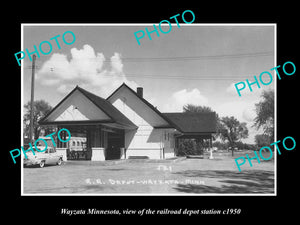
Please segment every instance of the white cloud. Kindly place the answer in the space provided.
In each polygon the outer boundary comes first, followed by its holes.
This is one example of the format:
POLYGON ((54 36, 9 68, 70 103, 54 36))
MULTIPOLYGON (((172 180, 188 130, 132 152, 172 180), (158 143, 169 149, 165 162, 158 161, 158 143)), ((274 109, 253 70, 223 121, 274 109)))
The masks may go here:
POLYGON ((189 91, 186 89, 181 90, 176 92, 172 94, 171 98, 167 101, 165 101, 170 103, 165 104, 161 110, 167 112, 182 112, 183 108, 184 105, 189 104, 200 105, 202 106, 207 105, 208 101, 208 99, 204 96, 201 94, 199 90, 195 88, 194 90, 189 91))
POLYGON ((243 139, 243 142, 248 143, 254 143, 254 138, 256 134, 260 133, 260 131, 257 131, 256 128, 252 127, 254 123, 254 119, 256 115, 255 110, 255 103, 258 102, 254 100, 252 101, 246 101, 242 99, 238 99, 238 100, 229 101, 215 106, 214 108, 219 115, 221 117, 230 116, 228 117, 233 116, 241 122, 245 122, 247 123, 247 127, 249 131, 249 137, 245 139, 243 139))
POLYGON ((235 94, 238 95, 238 94, 235 87, 235 83, 231 83, 226 89, 226 92, 231 94, 235 94))
POLYGON ((255 111, 255 102, 257 101, 252 101, 234 100, 236 101, 231 101, 225 102, 214 107, 216 111, 219 115, 220 117, 229 116, 233 116, 242 122, 252 122, 255 116, 256 116, 255 111))
POLYGON ((45 62, 37 73, 37 81, 43 85, 56 87, 57 91, 65 94, 73 89, 77 85, 97 94, 102 97, 106 97, 120 85, 124 82, 134 88, 138 86, 135 82, 129 81, 123 71, 123 65, 120 53, 115 53, 110 59, 110 64, 105 64, 105 56, 101 53, 96 53, 92 47, 86 44, 80 49, 72 48, 70 52, 71 54, 71 58, 67 59, 67 55, 56 53, 51 56, 49 60, 45 62))
POLYGON ((201 94, 199 90, 196 88, 189 92, 185 89, 182 90, 174 93, 173 96, 173 97, 178 103, 183 105, 186 104, 195 104, 200 105, 207 104, 208 101, 207 98, 202 95, 201 94))
POLYGON ((254 106, 250 106, 252 105, 248 106, 244 108, 242 116, 243 118, 244 119, 249 122, 253 122, 255 117, 256 117, 256 114, 254 106))
POLYGON ((68 92, 67 86, 64 84, 60 85, 57 89, 57 91, 61 93, 65 93, 68 92))
POLYGON ((264 87, 261 83, 259 89, 257 85, 252 85, 251 87, 252 89, 252 93, 250 90, 246 82, 245 83, 245 87, 243 90, 243 84, 238 84, 237 87, 239 90, 239 92, 237 90, 235 86, 235 84, 240 83, 238 82, 236 83, 232 83, 226 88, 226 92, 241 98, 246 95, 260 95, 261 91, 264 90, 264 87), (241 94, 239 96, 238 92, 239 93, 241 94))
POLYGON ((114 54, 111 58, 111 62, 112 70, 118 73, 122 73, 123 69, 123 65, 121 59, 121 55, 118 53, 114 53, 114 54))

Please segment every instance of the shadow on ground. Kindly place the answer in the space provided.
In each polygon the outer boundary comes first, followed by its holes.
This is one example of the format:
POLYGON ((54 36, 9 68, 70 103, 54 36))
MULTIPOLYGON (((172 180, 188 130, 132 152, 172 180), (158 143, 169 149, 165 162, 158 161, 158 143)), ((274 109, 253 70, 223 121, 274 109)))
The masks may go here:
POLYGON ((240 172, 227 171, 217 170, 206 170, 202 171, 196 170, 187 170, 187 171, 175 173, 176 174, 181 175, 187 178, 196 178, 200 179, 207 178, 215 178, 217 182, 225 184, 212 186, 192 184, 178 184, 177 187, 174 187, 177 191, 187 193, 246 193, 274 193, 274 171, 256 170, 252 170, 240 172))

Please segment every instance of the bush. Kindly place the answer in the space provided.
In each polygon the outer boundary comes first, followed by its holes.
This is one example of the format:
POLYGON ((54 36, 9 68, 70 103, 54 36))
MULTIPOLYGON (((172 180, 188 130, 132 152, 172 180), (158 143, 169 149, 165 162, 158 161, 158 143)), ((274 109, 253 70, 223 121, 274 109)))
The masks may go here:
POLYGON ((195 143, 197 142, 193 139, 180 139, 178 148, 178 156, 195 155, 203 155, 203 151, 204 147, 202 143, 201 145, 201 142, 195 143))
POLYGON ((224 150, 228 149, 228 143, 226 142, 214 141, 212 144, 213 147, 217 147, 219 151, 220 150, 224 150))

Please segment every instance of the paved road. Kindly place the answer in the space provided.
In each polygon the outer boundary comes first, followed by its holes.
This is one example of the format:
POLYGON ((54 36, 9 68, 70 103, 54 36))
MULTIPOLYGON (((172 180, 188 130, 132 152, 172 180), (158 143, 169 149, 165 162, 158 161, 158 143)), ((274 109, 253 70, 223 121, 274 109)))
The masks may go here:
POLYGON ((162 161, 158 160, 133 160, 102 162, 80 161, 69 161, 65 162, 60 166, 49 166, 42 168, 23 168, 23 179, 24 183, 23 188, 25 194, 115 194, 213 194, 211 193, 224 194, 265 193, 270 194, 274 193, 274 164, 273 160, 261 162, 259 165, 256 161, 252 161, 254 167, 250 167, 248 163, 242 166, 242 172, 238 171, 233 158, 229 157, 223 158, 218 157, 212 160, 206 159, 188 159, 175 161, 167 160, 162 161))

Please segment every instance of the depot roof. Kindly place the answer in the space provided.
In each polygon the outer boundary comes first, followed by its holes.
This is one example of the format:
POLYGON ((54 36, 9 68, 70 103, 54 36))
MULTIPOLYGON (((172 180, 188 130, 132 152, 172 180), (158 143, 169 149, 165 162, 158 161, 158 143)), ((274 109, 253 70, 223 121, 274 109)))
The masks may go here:
POLYGON ((200 113, 193 113, 187 112, 189 113, 163 113, 179 130, 183 133, 216 133, 216 113, 214 112, 200 113))
MULTIPOLYGON (((87 98, 97 107, 105 113, 110 119, 110 120, 101 121, 104 123, 116 123, 125 128, 131 129, 135 129, 138 127, 132 122, 116 108, 108 101, 94 94, 89 92, 84 89, 79 87, 80 86, 76 86, 63 100, 59 103, 44 117, 39 121, 39 124, 43 125, 50 124, 55 124, 55 121, 47 121, 47 119, 51 113, 52 113, 61 105, 77 90, 80 92, 87 98)), ((95 121, 98 122, 102 122, 100 121, 95 121)))

